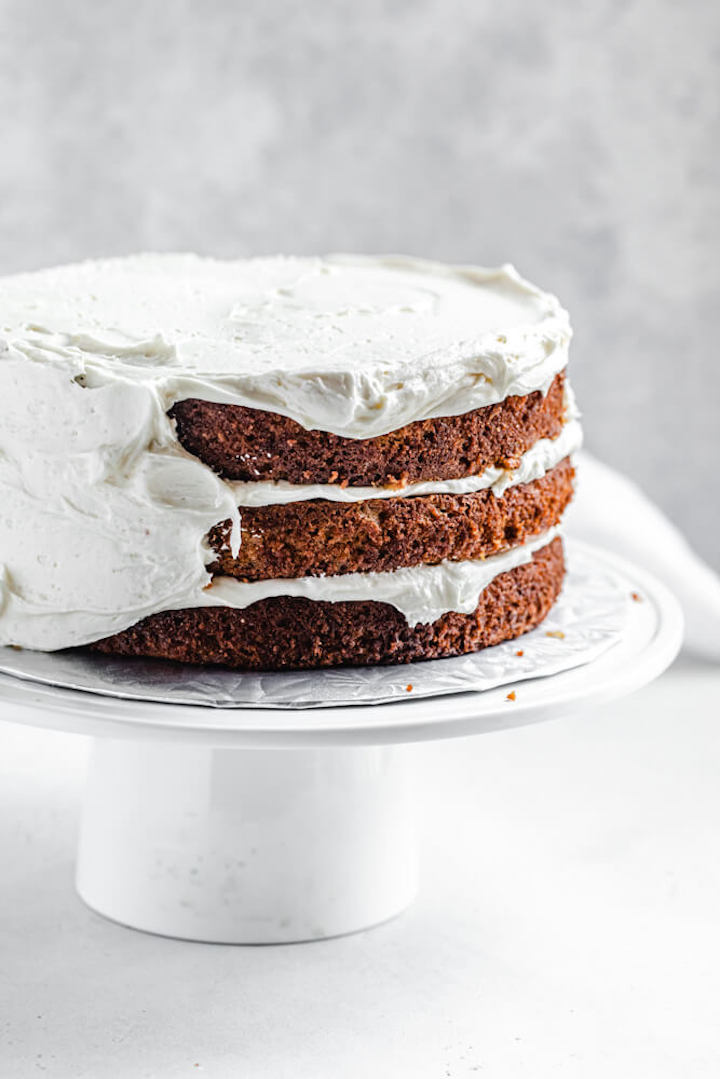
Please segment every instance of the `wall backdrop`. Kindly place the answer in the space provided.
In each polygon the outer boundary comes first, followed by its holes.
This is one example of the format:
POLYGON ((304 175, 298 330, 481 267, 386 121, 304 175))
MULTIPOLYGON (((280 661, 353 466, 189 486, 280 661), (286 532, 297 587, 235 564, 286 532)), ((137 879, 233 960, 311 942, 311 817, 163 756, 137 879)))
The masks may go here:
POLYGON ((343 250, 409 252, 453 261, 514 262, 525 275, 561 295, 575 325, 573 379, 584 411, 588 448, 638 479, 710 561, 720 569, 720 81, 720 6, 705 0, 545 0, 225 0, 0 0, 0 273, 137 250, 191 250, 222 255, 343 250))

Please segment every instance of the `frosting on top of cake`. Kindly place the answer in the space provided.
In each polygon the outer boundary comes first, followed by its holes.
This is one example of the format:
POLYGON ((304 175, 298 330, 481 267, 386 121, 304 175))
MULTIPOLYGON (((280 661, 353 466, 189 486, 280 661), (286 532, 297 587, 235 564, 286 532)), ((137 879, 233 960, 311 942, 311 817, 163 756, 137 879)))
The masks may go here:
POLYGON ((278 412, 306 426, 354 438, 374 437, 420 419, 459 414, 518 395, 547 389, 555 375, 566 366, 570 330, 567 315, 555 297, 526 282, 510 265, 495 269, 445 265, 409 257, 332 255, 322 258, 279 257, 229 261, 186 255, 144 255, 77 264, 0 279, 0 341, 34 360, 63 366, 89 386, 119 379, 151 386, 166 410, 176 401, 192 396, 278 412))

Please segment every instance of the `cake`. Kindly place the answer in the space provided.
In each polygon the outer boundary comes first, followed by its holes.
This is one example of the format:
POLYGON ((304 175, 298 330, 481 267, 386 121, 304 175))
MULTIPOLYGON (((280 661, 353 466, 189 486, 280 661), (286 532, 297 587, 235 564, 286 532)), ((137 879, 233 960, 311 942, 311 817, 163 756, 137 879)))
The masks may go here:
POLYGON ((510 265, 491 270, 399 257, 340 256, 222 261, 187 255, 144 255, 88 262, 0 279, 0 644, 47 651, 89 647, 99 652, 261 670, 395 663, 455 656, 518 637, 542 622, 560 594, 565 568, 559 524, 573 491, 572 453, 580 444, 580 426, 566 373, 570 322, 556 298, 525 281, 510 265))

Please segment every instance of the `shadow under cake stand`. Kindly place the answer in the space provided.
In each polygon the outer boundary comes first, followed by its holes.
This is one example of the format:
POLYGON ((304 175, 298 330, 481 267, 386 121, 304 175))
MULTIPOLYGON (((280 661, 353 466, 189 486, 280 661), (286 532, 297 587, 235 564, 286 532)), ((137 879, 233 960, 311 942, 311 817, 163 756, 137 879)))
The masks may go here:
POLYGON ((515 701, 507 700, 512 684, 489 690, 383 704, 306 709, 222 708, 143 702, 59 688, 0 674, 0 719, 92 736, 93 746, 81 825, 77 870, 78 893, 91 908, 117 922, 157 934, 206 942, 275 943, 321 939, 370 927, 397 915, 413 901, 417 885, 417 850, 412 782, 412 742, 491 732, 549 720, 634 691, 659 675, 676 656, 682 637, 682 617, 676 599, 651 574, 598 549, 598 564, 615 572, 619 588, 642 591, 643 602, 632 604, 621 641, 591 663, 557 674, 518 683, 515 701))

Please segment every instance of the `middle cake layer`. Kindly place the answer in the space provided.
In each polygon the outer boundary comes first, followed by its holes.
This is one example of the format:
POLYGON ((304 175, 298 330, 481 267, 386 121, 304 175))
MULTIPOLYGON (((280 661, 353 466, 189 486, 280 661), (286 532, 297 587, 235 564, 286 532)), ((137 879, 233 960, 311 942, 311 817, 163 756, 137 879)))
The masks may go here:
POLYGON ((557 525, 572 496, 574 470, 569 457, 538 479, 509 488, 499 497, 489 489, 466 494, 435 494, 402 498, 371 499, 353 504, 320 500, 254 507, 241 507, 241 544, 236 557, 230 552, 230 521, 223 522, 211 530, 208 540, 217 557, 209 567, 210 571, 248 581, 368 572, 383 572, 422 564, 483 559, 521 544, 557 525))

